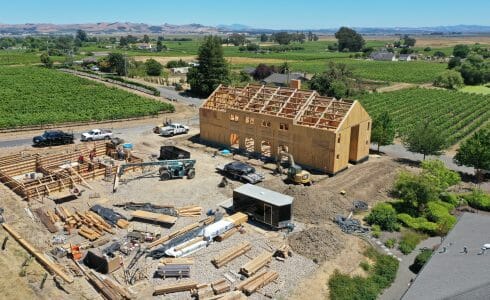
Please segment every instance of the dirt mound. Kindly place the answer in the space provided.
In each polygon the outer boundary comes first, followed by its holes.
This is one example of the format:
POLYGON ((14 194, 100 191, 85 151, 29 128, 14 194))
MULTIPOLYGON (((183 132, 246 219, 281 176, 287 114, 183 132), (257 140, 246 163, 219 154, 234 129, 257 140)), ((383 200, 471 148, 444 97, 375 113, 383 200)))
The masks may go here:
POLYGON ((336 256, 345 246, 345 239, 344 234, 335 228, 329 229, 325 227, 311 227, 311 228, 289 235, 289 243, 292 249, 299 254, 307 257, 319 263, 336 256))

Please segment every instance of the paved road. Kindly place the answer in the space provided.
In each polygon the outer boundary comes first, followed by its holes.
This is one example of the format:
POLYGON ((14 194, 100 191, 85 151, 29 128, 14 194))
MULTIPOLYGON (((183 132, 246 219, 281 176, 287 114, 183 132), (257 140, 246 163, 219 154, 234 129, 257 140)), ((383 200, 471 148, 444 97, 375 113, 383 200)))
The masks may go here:
POLYGON ((185 96, 181 94, 181 93, 170 87, 157 87, 157 88, 160 92, 162 97, 169 99, 175 99, 180 102, 191 105, 200 106, 204 100, 204 99, 197 98, 185 96))
POLYGON ((413 262, 415 258, 420 252, 418 249, 426 247, 431 248, 435 245, 439 244, 441 241, 440 237, 431 237, 421 242, 418 246, 416 250, 407 255, 401 255, 402 260, 399 264, 399 268, 394 282, 388 289, 384 290, 382 294, 379 296, 378 300, 399 300, 408 288, 411 279, 416 277, 416 274, 410 271, 409 267, 413 262))

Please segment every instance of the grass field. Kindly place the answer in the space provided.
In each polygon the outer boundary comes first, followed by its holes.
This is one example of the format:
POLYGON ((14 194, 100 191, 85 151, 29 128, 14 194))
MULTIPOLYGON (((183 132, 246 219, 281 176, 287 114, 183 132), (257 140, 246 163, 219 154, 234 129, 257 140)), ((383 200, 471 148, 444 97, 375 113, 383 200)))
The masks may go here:
POLYGON ((469 94, 455 91, 428 89, 410 89, 384 93, 372 93, 361 97, 361 102, 370 114, 374 116, 383 111, 387 111, 392 114, 399 133, 405 132, 426 118, 429 118, 442 134, 447 136, 448 146, 453 145, 474 131, 482 126, 488 126, 490 121, 490 95, 469 94))
POLYGON ((20 67, 0 67, 0 124, 0 128, 9 128, 18 126, 29 125, 51 124, 67 122, 113 119, 155 114, 165 110, 173 110, 172 105, 148 99, 114 88, 109 88, 101 84, 57 71, 34 66, 20 67))
POLYGON ((490 95, 490 84, 489 86, 485 86, 481 85, 479 86, 466 86, 460 89, 459 91, 467 93, 473 93, 486 95, 490 95))

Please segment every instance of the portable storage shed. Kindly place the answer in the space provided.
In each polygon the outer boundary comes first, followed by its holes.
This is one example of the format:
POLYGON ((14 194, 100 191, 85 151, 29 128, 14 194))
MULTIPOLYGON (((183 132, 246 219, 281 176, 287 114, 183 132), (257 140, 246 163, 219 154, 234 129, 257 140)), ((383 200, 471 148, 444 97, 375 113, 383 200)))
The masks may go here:
POLYGON ((241 186, 233 191, 233 207, 235 211, 239 211, 247 214, 255 220, 268 225, 274 228, 284 228, 293 222, 292 209, 293 197, 254 185, 250 184, 246 184, 241 186))

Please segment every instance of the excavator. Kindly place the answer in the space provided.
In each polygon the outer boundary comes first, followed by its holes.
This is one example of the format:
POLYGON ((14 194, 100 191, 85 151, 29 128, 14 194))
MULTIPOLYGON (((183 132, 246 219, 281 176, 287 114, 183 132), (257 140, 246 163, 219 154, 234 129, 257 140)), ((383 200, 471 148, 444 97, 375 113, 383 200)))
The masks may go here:
POLYGON ((299 165, 295 164, 294 160, 293 155, 287 152, 283 151, 279 151, 278 156, 276 161, 277 165, 277 169, 276 169, 279 174, 283 174, 283 169, 281 165, 281 162, 284 157, 288 158, 289 166, 287 172, 287 179, 296 184, 311 185, 312 181, 310 172, 302 169, 299 165))

